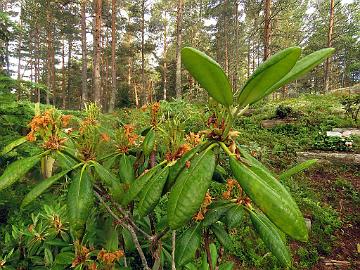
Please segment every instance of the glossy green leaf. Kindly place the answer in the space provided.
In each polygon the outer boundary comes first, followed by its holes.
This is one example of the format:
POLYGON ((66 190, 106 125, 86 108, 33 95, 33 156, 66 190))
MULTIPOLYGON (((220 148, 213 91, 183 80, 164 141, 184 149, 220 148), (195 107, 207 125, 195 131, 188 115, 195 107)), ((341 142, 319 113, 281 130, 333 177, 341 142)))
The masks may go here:
POLYGON ((159 167, 155 167, 150 170, 136 179, 130 186, 129 190, 126 192, 121 202, 121 204, 125 206, 127 205, 137 197, 141 191, 148 183, 152 176, 158 171, 159 167))
POLYGON ((176 239, 175 253, 175 257, 176 267, 180 267, 186 264, 194 259, 196 250, 198 249, 201 243, 201 223, 197 223, 191 227, 181 234, 181 236, 176 239))
POLYGON ((234 267, 234 263, 232 262, 226 262, 224 263, 219 266, 219 270, 232 270, 234 267))
MULTIPOLYGON (((284 232, 296 239, 302 241, 307 241, 308 237, 308 233, 304 219, 300 211, 297 206, 280 192, 271 187, 268 183, 261 178, 246 166, 233 157, 230 157, 230 164, 233 174, 245 192, 260 209, 267 215, 270 220, 284 232)), ((281 184, 278 181, 274 183, 281 184)))
POLYGON ((136 248, 132 238, 131 234, 129 230, 125 228, 123 228, 121 232, 124 242, 125 247, 125 251, 128 252, 132 252, 136 250, 136 248))
POLYGON ((234 246, 229 234, 228 234, 223 226, 224 225, 222 225, 218 223, 215 223, 210 226, 211 230, 215 235, 218 240, 224 248, 231 251, 231 249, 232 251, 234 246))
POLYGON ((26 142, 27 140, 26 136, 24 137, 22 137, 13 141, 9 144, 4 147, 0 153, 0 156, 3 156, 7 154, 15 148, 26 142))
POLYGON ((250 105, 258 101, 263 98, 265 93, 267 93, 270 88, 284 77, 293 68, 297 61, 301 53, 301 48, 297 47, 290 47, 279 52, 272 56, 260 65, 255 71, 246 83, 240 93, 238 97, 238 105, 243 106, 250 105))
POLYGON ((92 185, 91 178, 87 170, 88 168, 85 166, 76 172, 73 178, 69 187, 67 202, 68 200, 68 205, 67 203, 71 231, 75 238, 79 239, 82 237, 87 219, 94 202, 94 198, 92 185))
POLYGON ((279 180, 275 178, 274 174, 267 169, 264 165, 249 154, 243 149, 240 148, 240 150, 241 154, 245 157, 247 162, 252 166, 249 167, 252 172, 253 172, 265 182, 269 186, 279 194, 282 198, 286 199, 288 203, 290 203, 295 209, 299 209, 295 201, 285 187, 286 186, 283 186, 279 180))
POLYGON ((203 222, 202 220, 202 225, 205 226, 209 226, 214 223, 218 221, 222 216, 226 214, 226 213, 232 206, 232 204, 227 201, 217 201, 219 202, 215 202, 210 205, 208 210, 205 215, 203 222))
POLYGON ((22 209, 38 197, 57 181, 63 177, 73 169, 69 169, 64 171, 63 171, 48 178, 43 180, 32 189, 25 197, 22 202, 21 207, 22 209))
POLYGON ((105 185, 109 188, 110 193, 116 201, 120 202, 122 199, 124 195, 124 189, 123 189, 119 179, 111 172, 104 167, 98 163, 94 161, 92 161, 92 163, 94 167, 97 174, 105 185))
POLYGON ((130 185, 135 179, 135 174, 133 166, 133 162, 130 157, 124 154, 120 157, 119 168, 119 174, 121 182, 130 185))
POLYGON ((161 197, 162 192, 169 173, 169 167, 167 166, 164 168, 152 177, 147 184, 141 191, 139 197, 140 199, 138 204, 137 205, 137 209, 141 217, 145 216, 151 212, 155 207, 158 203, 161 197))
POLYGON ((55 258, 55 264, 66 265, 70 265, 74 259, 75 258, 75 254, 72 252, 62 252, 58 254, 57 254, 55 258))
POLYGON ((183 170, 178 177, 176 182, 172 190, 169 195, 168 206, 167 210, 169 226, 173 229, 177 229, 192 218, 192 217, 199 209, 202 203, 207 190, 210 184, 214 169, 215 169, 215 154, 208 148, 192 159, 190 167, 183 170))
POLYGON ((231 208, 227 211, 224 217, 224 221, 229 229, 236 228, 234 227, 239 227, 244 217, 244 213, 245 214, 243 206, 238 204, 232 204, 231 208))
POLYGON ((316 159, 311 159, 313 160, 308 160, 299 164, 298 164, 286 171, 279 175, 279 180, 281 180, 289 178, 294 175, 307 169, 315 164, 318 160, 316 159))
POLYGON ((200 149, 202 145, 198 145, 198 146, 185 153, 180 159, 178 159, 174 165, 170 167, 169 176, 168 174, 168 179, 165 185, 165 189, 164 189, 166 192, 169 191, 175 182, 177 178, 180 173, 185 167, 186 162, 191 160, 200 149))
POLYGON ((38 156, 34 156, 17 160, 17 161, 13 162, 6 168, 4 172, 0 177, 0 191, 10 186, 19 180, 32 168, 39 162, 42 156, 43 155, 36 155, 38 156))
POLYGON ((65 170, 73 168, 75 165, 79 163, 79 162, 74 159, 65 153, 60 152, 62 151, 57 151, 55 155, 55 159, 58 165, 65 170))
POLYGON ((218 257, 217 249, 215 244, 213 243, 212 242, 209 246, 210 253, 212 266, 212 269, 215 269, 218 257))
POLYGON ((146 135, 145 138, 143 142, 143 151, 145 156, 148 157, 150 155, 154 148, 155 144, 155 135, 156 135, 154 130, 152 129, 150 129, 146 135))
POLYGON ((325 48, 320 50, 319 50, 312 53, 304 57, 298 61, 288 74, 287 74, 279 81, 275 84, 266 92, 264 96, 268 95, 272 92, 289 83, 297 79, 308 72, 321 63, 335 52, 335 48, 325 48))
POLYGON ((291 267, 291 256, 288 247, 284 243, 282 238, 278 232, 277 232, 276 228, 266 217, 256 213, 254 211, 250 211, 250 217, 254 227, 256 231, 267 247, 272 253, 281 263, 284 267, 291 267))
POLYGON ((233 95, 230 83, 225 73, 218 63, 204 53, 196 49, 189 47, 184 47, 181 52, 181 58, 183 63, 185 67, 189 72, 208 93, 212 97, 217 101, 222 104, 226 106, 232 105, 233 101, 233 95))
POLYGON ((185 269, 188 270, 198 270, 197 266, 196 265, 192 263, 189 263, 185 265, 185 269))

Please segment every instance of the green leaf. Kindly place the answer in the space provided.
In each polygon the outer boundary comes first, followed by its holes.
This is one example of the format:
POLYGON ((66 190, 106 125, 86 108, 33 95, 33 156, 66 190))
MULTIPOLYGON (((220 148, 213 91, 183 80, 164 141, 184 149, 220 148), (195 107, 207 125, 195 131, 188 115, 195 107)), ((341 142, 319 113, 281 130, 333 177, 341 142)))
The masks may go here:
POLYGON ((227 263, 224 263, 219 266, 219 270, 232 270, 234 266, 234 263, 230 262, 225 262, 227 263))
POLYGON ((282 185, 279 181, 271 179, 267 182, 261 178, 249 168, 240 162, 235 157, 230 157, 230 166, 233 174, 245 192, 251 199, 267 216, 270 220, 284 232, 296 239, 302 241, 307 241, 308 237, 308 233, 304 219, 299 209, 291 198, 290 194, 282 192, 284 191, 277 185, 282 185), (283 195, 288 194, 288 196, 283 195))
POLYGON ((183 63, 185 67, 189 72, 208 93, 212 97, 218 102, 226 106, 232 105, 233 101, 233 96, 231 86, 227 77, 225 73, 218 63, 204 53, 196 49, 189 47, 184 47, 181 52, 181 58, 183 63))
POLYGON ((57 254, 55 258, 55 264, 64 265, 70 265, 74 259, 75 257, 75 256, 73 252, 62 252, 58 254, 57 254))
POLYGON ((232 204, 232 207, 226 212, 224 221, 229 229, 231 229, 239 226, 242 221, 244 217, 244 209, 242 205, 236 204, 232 204))
POLYGON ((254 227, 256 231, 259 235, 267 247, 272 253, 281 263, 284 267, 291 267, 291 256, 288 247, 284 243, 282 238, 278 232, 276 227, 264 216, 253 211, 250 211, 250 217, 254 227))
POLYGON ((136 198, 141 191, 148 183, 152 176, 157 172, 159 167, 156 166, 144 174, 139 177, 131 184, 129 189, 125 194, 121 202, 121 204, 125 206, 127 205, 136 198))
POLYGON ((57 151, 55 157, 56 161, 60 166, 62 168, 66 170, 67 169, 73 168, 75 165, 79 163, 79 162, 74 159, 65 153, 61 152, 62 151, 57 151))
POLYGON ((214 223, 218 221, 222 216, 226 214, 226 213, 232 206, 232 204, 227 201, 220 201, 210 204, 208 211, 206 213, 204 220, 202 221, 202 225, 206 227, 207 226, 209 226, 214 223))
POLYGON ((71 231, 76 239, 80 239, 82 237, 87 219, 94 202, 93 190, 92 185, 91 178, 87 170, 86 164, 75 174, 73 178, 69 187, 68 196, 68 205, 67 203, 70 225, 71 231))
POLYGON ((211 227, 210 226, 211 230, 215 235, 218 240, 224 248, 230 251, 233 250, 233 243, 229 235, 226 231, 222 224, 216 223, 214 223, 211 227))
POLYGON ((32 168, 39 162, 42 156, 42 154, 40 155, 34 156, 26 158, 21 159, 11 163, 5 170, 3 174, 0 177, 0 191, 10 186, 20 179, 32 168))
POLYGON ((0 156, 3 156, 7 154, 15 148, 20 145, 26 142, 27 140, 26 136, 24 137, 22 137, 12 142, 4 147, 0 153, 0 156))
POLYGON ((43 180, 32 189, 25 197, 22 202, 21 207, 22 208, 24 208, 26 206, 38 197, 44 192, 51 186, 60 179, 72 170, 73 169, 69 169, 64 171, 63 171, 53 176, 43 180))
POLYGON ((124 195, 124 191, 121 185, 120 181, 114 174, 98 163, 94 161, 92 161, 92 163, 94 167, 96 172, 105 185, 108 186, 110 193, 116 201, 120 202, 124 195))
POLYGON ((183 170, 178 177, 176 182, 172 190, 169 195, 168 206, 167 210, 169 226, 173 229, 177 229, 192 218, 192 217, 199 209, 202 203, 207 190, 210 184, 215 167, 215 154, 208 148, 192 159, 190 167, 183 170))
POLYGON ((198 249, 201 243, 201 223, 197 223, 188 229, 183 233, 181 235, 176 241, 175 253, 175 257, 176 267, 180 267, 186 264, 194 259, 196 250, 198 249))
POLYGON ((279 176, 279 180, 283 180, 289 178, 294 175, 298 173, 307 169, 313 165, 317 162, 317 159, 311 159, 313 160, 308 160, 297 165, 284 172, 279 176))
POLYGON ((209 246, 210 253, 212 266, 212 269, 215 269, 218 257, 217 249, 215 244, 213 243, 212 242, 209 246))
POLYGON ((308 55, 299 60, 291 70, 288 74, 287 74, 279 81, 275 84, 269 89, 267 91, 263 97, 268 95, 272 92, 289 83, 297 79, 308 72, 321 63, 335 52, 335 48, 326 48, 319 50, 308 55))
POLYGON ((152 129, 150 129, 146 135, 144 140, 143 143, 143 151, 145 156, 148 157, 150 155, 154 148, 155 142, 155 135, 156 135, 154 130, 152 129))
POLYGON ((145 216, 151 212, 155 207, 158 203, 161 197, 162 192, 169 173, 169 167, 167 166, 164 168, 151 178, 147 185, 146 185, 140 193, 139 197, 140 199, 138 205, 137 203, 137 208, 141 217, 145 216))
POLYGON ((240 93, 238 97, 238 102, 240 106, 245 106, 249 104, 253 104, 263 98, 270 88, 279 81, 293 68, 301 53, 301 47, 291 47, 277 53, 269 58, 258 67, 246 83, 240 93))
POLYGON ((119 174, 121 182, 130 185, 135 179, 135 174, 133 166, 133 163, 130 157, 124 154, 120 157, 119 168, 119 174))

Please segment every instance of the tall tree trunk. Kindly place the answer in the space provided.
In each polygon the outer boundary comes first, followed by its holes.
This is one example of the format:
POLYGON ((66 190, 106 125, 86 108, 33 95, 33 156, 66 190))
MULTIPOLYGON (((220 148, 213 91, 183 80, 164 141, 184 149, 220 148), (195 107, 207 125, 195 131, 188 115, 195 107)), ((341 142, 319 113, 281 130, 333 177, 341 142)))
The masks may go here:
MULTIPOLYGON (((39 73, 40 65, 40 44, 39 46, 40 38, 38 26, 38 24, 36 21, 35 26, 35 66, 35 83, 39 83, 40 77, 40 71, 39 73)), ((41 99, 41 93, 40 88, 37 88, 37 102, 40 103, 41 99)))
POLYGON ((86 5, 87 1, 86 0, 82 0, 81 3, 81 34, 82 54, 82 74, 81 78, 82 84, 81 102, 80 107, 84 109, 84 104, 88 101, 88 97, 87 78, 87 53, 86 32, 86 5))
POLYGON ((93 32, 94 40, 94 44, 93 42, 94 49, 93 56, 94 60, 93 69, 94 69, 93 76, 93 84, 94 102, 99 106, 101 106, 101 72, 100 68, 101 58, 101 42, 100 38, 101 30, 101 22, 102 4, 102 0, 94 0, 95 7, 94 28, 94 34, 93 32))
POLYGON ((66 105, 66 78, 65 61, 65 39, 63 39, 62 52, 61 57, 62 55, 62 83, 61 87, 62 91, 62 108, 65 109, 66 105))
POLYGON ((163 99, 166 100, 167 98, 167 57, 166 59, 167 53, 167 18, 166 13, 165 11, 164 18, 164 23, 163 28, 164 26, 164 31, 163 36, 164 40, 163 47, 164 45, 163 58, 163 62, 164 60, 163 67, 163 99))
POLYGON ((47 82, 48 90, 46 94, 46 104, 50 104, 50 93, 53 97, 53 102, 55 102, 55 57, 54 53, 53 34, 53 19, 52 8, 51 3, 49 3, 47 9, 47 41, 47 73, 48 71, 47 78, 47 82))
POLYGON ((250 78, 251 61, 251 38, 249 34, 248 41, 248 46, 247 61, 247 79, 250 78))
POLYGON ((141 13, 142 11, 141 26, 141 87, 140 100, 142 105, 146 104, 146 98, 147 96, 146 91, 145 72, 145 59, 144 55, 145 47, 145 0, 142 0, 141 13))
POLYGON ((109 112, 113 112, 113 111, 115 107, 116 97, 117 87, 116 82, 117 78, 116 65, 116 15, 117 9, 116 4, 116 0, 112 0, 112 24, 111 35, 112 41, 111 58, 111 62, 112 68, 111 66, 112 77, 112 81, 110 98, 109 105, 109 112))
POLYGON ((263 59, 264 61, 269 57, 270 53, 270 45, 271 27, 270 21, 271 11, 271 0, 265 0, 264 15, 265 16, 264 23, 264 54, 263 59))
POLYGON ((176 86, 175 84, 176 92, 176 98, 181 98, 182 94, 181 72, 181 54, 182 34, 182 24, 183 4, 183 0, 178 0, 177 12, 176 29, 176 86))
POLYGON ((234 72, 233 89, 235 93, 237 91, 238 83, 238 78, 239 56, 239 28, 238 30, 239 24, 239 18, 238 9, 239 5, 238 1, 235 1, 235 7, 234 5, 235 13, 235 49, 234 56, 235 61, 234 66, 234 72))
MULTIPOLYGON (((330 8, 329 27, 328 34, 327 47, 331 47, 332 45, 332 39, 334 23, 334 0, 330 0, 330 8)), ((329 91, 330 86, 330 82, 331 64, 331 57, 327 58, 325 65, 324 84, 324 91, 325 93, 329 91)))
MULTIPOLYGON (((21 63, 22 57, 21 53, 22 41, 22 34, 19 35, 18 46, 18 60, 17 79, 20 80, 21 78, 21 63)), ((17 94, 18 101, 20 99, 21 93, 20 94, 21 89, 19 86, 17 94)), ((20 19, 19 25, 21 29, 22 24, 20 19)), ((20 16, 21 18, 21 14, 20 12, 20 16)), ((21 10, 21 5, 20 8, 21 10)))
MULTIPOLYGON (((65 97, 67 98, 68 108, 71 98, 71 93, 70 95, 71 89, 70 91, 71 87, 72 75, 71 71, 72 63, 71 65, 72 57, 72 52, 73 42, 71 37, 69 37, 68 44, 68 53, 67 70, 67 78, 68 76, 67 84, 66 93, 65 97)), ((64 107, 65 109, 65 106, 64 107)))

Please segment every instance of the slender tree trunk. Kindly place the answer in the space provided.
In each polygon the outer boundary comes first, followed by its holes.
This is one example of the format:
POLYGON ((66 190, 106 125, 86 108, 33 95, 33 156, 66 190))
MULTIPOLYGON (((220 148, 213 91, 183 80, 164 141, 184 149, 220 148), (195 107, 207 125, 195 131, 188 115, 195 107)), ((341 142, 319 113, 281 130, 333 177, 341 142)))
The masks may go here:
POLYGON ((66 105, 66 78, 65 61, 65 39, 63 39, 62 52, 62 83, 61 87, 62 91, 62 108, 65 109, 66 105))
POLYGON ((81 3, 81 34, 82 54, 82 80, 81 78, 82 84, 81 105, 80 103, 81 108, 84 108, 84 104, 88 101, 88 97, 87 78, 87 53, 86 32, 86 5, 87 1, 86 0, 82 0, 81 3))
POLYGON ((117 9, 116 4, 116 0, 112 0, 112 26, 111 39, 112 37, 111 62, 112 67, 111 69, 112 75, 112 79, 111 92, 109 104, 109 112, 113 112, 114 108, 115 108, 116 98, 117 87, 116 82, 117 78, 116 71, 116 15, 117 9))
POLYGON ((102 4, 102 0, 94 0, 95 7, 94 28, 94 44, 93 42, 94 50, 94 57, 93 55, 94 61, 93 84, 94 102, 99 106, 101 106, 101 72, 100 68, 101 58, 101 42, 100 38, 101 30, 101 22, 102 4))
MULTIPOLYGON (((330 0, 330 10, 329 27, 328 34, 327 47, 331 47, 332 45, 332 39, 334 23, 334 0, 330 0)), ((324 84, 324 91, 325 93, 329 91, 330 86, 330 82, 331 64, 331 57, 327 58, 325 65, 324 84)))
POLYGON ((182 22, 183 4, 183 0, 178 0, 177 14, 176 27, 176 88, 176 98, 181 98, 182 94, 181 72, 181 54, 182 34, 182 22))
POLYGON ((145 59, 144 55, 145 51, 145 1, 147 0, 142 0, 141 13, 142 11, 141 26, 141 87, 140 100, 142 105, 146 104, 146 91, 145 72, 145 59))
POLYGON ((166 100, 167 98, 167 57, 166 59, 167 53, 167 17, 165 12, 164 17, 164 31, 163 35, 164 41, 163 47, 164 45, 163 58, 163 62, 164 60, 163 67, 163 99, 166 100))
POLYGON ((248 41, 248 46, 247 61, 247 78, 251 77, 250 76, 251 62, 251 39, 249 34, 248 41))
POLYGON ((54 96, 53 97, 53 101, 55 104, 55 71, 54 54, 53 33, 53 20, 52 7, 50 3, 49 2, 47 9, 47 24, 48 22, 47 29, 47 73, 48 71, 47 77, 48 75, 47 80, 48 90, 46 94, 46 104, 50 104, 50 95, 54 96))
POLYGON ((264 61, 269 57, 270 53, 270 45, 271 27, 270 21, 271 11, 271 0, 265 0, 264 15, 265 15, 264 24, 265 24, 264 29, 264 54, 263 59, 264 61))
POLYGON ((139 101, 137 87, 136 82, 134 85, 134 89, 135 103, 136 107, 138 108, 140 104, 139 105, 139 101))
MULTIPOLYGON (((35 24, 35 56, 35 83, 39 83, 40 78, 40 74, 39 70, 40 66, 40 49, 39 40, 40 38, 38 26, 37 21, 35 24)), ((37 88, 37 102, 40 103, 41 99, 41 93, 39 88, 37 88)))
MULTIPOLYGON (((68 52, 67 70, 67 78, 68 76, 66 92, 65 97, 67 98, 68 108, 70 104, 70 100, 72 100, 71 95, 71 89, 72 75, 71 71, 72 63, 71 65, 72 60, 72 56, 73 42, 71 36, 68 41, 68 47, 69 45, 68 52)), ((65 106, 64 107, 65 109, 65 106)))
POLYGON ((239 56, 239 28, 238 30, 239 24, 239 19, 238 8, 239 4, 238 1, 235 1, 235 7, 234 5, 235 11, 235 49, 234 56, 235 61, 234 66, 234 72, 233 89, 235 93, 237 91, 238 83, 238 78, 239 56))
MULTIPOLYGON (((21 65, 22 57, 21 53, 22 41, 22 34, 19 35, 18 46, 18 64, 17 75, 17 79, 20 80, 21 78, 21 65)), ((17 99, 19 100, 21 95, 20 90, 21 92, 20 86, 18 89, 17 95, 17 99)), ((19 25, 21 29, 22 24, 20 19, 19 25)), ((21 14, 20 12, 20 16, 21 18, 21 14)), ((21 10, 21 7, 20 8, 21 10)))

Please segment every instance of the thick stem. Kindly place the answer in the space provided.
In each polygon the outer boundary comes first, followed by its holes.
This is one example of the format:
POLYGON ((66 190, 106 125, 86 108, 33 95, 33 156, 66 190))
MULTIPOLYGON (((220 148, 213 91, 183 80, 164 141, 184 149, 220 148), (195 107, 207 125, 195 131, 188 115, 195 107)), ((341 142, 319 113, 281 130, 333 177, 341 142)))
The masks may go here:
POLYGON ((205 243, 205 248, 207 256, 207 260, 209 265, 209 270, 213 270, 212 260, 211 257, 210 249, 209 232, 207 228, 205 231, 204 239, 205 241, 204 245, 205 243))

